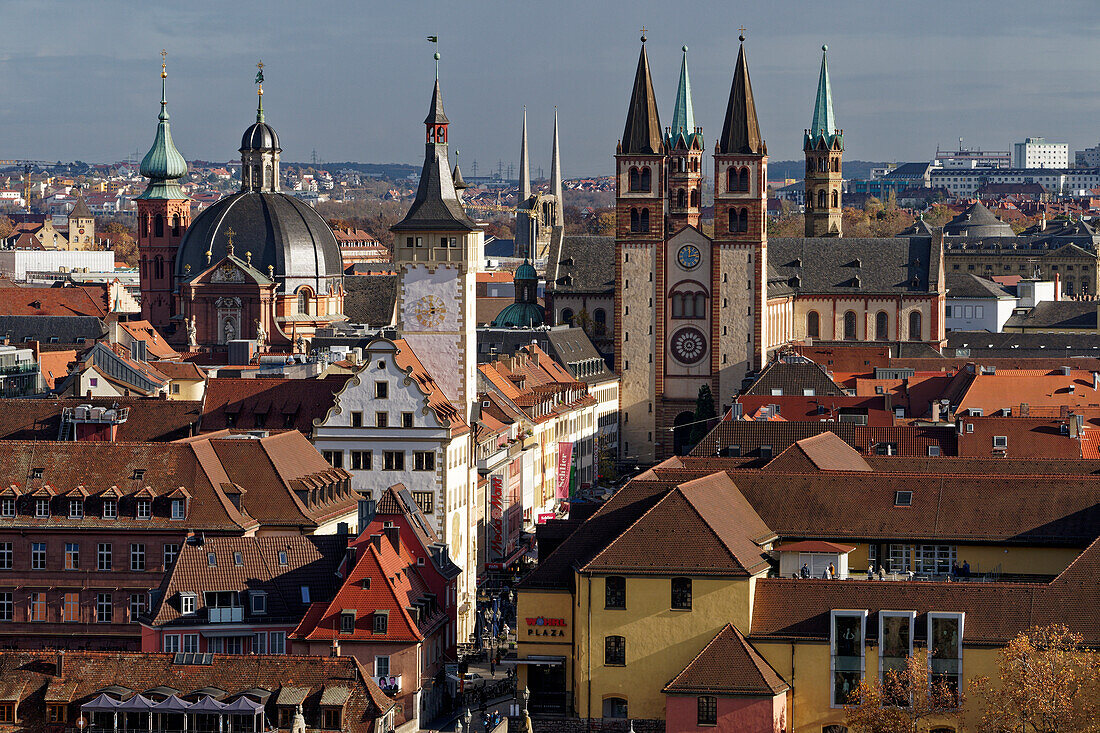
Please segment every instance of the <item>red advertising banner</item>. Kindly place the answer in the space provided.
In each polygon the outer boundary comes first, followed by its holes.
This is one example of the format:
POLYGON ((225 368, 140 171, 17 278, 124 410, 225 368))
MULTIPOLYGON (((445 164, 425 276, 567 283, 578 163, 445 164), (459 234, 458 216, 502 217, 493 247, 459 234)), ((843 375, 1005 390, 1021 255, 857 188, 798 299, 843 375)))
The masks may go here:
POLYGON ((542 524, 548 521, 556 518, 556 513, 552 512, 546 513, 539 513, 537 516, 537 523, 542 524))
POLYGON ((503 556, 505 548, 505 539, 502 524, 503 513, 502 509, 504 480, 502 476, 495 474, 490 477, 490 526, 491 544, 497 558, 503 556))
POLYGON ((570 477, 570 471, 572 463, 573 449, 573 442, 559 442, 558 447, 559 453, 557 467, 556 498, 561 499, 569 499, 570 477))

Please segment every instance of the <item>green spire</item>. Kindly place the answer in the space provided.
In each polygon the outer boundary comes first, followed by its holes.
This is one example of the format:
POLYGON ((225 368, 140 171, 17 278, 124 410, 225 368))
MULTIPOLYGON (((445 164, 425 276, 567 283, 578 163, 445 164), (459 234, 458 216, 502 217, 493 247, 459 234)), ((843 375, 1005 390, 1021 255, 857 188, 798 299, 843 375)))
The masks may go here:
POLYGON ((827 45, 822 45, 823 53, 813 119, 810 129, 810 136, 816 139, 820 136, 825 136, 827 140, 831 140, 837 130, 835 123, 827 62, 827 45))
POLYGON ((158 126, 153 144, 139 166, 141 175, 150 179, 147 188, 138 198, 143 199, 187 199, 179 187, 178 179, 187 174, 187 163, 174 145, 170 131, 169 118, 166 107, 166 63, 164 59, 166 52, 162 52, 162 95, 158 126))
POLYGON ((690 143, 691 138, 696 129, 691 92, 691 87, 687 63, 687 54, 688 48, 685 44, 682 48, 683 53, 682 62, 669 139, 670 144, 675 144, 678 135, 683 134, 686 143, 690 143))

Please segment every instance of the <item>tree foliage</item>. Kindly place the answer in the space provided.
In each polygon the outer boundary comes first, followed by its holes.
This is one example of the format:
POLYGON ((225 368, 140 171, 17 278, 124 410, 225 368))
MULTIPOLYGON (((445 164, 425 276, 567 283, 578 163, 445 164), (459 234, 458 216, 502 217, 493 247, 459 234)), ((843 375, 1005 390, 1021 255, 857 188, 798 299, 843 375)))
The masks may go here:
POLYGON ((14 228, 14 224, 11 219, 6 216, 0 215, 0 240, 10 236, 14 228))
POLYGON ((1082 647, 1082 636, 1071 632, 1065 625, 1036 627, 1018 635, 1000 652, 998 680, 979 678, 972 681, 981 712, 981 730, 990 732, 1015 731, 1023 733, 1097 733, 1100 729, 1100 654, 1082 647))
POLYGON ((714 398, 709 385, 704 384, 699 390, 694 417, 689 439, 690 444, 696 444, 704 438, 710 429, 710 422, 717 417, 714 398))
POLYGON ((110 240, 111 245, 116 261, 124 262, 131 267, 137 266, 138 260, 138 254, 135 236, 136 232, 117 219, 111 221, 101 222, 100 236, 110 240))
POLYGON ((854 733, 915 733, 936 723, 952 724, 961 717, 962 693, 957 693, 942 679, 929 680, 928 656, 926 651, 910 656, 903 667, 885 672, 882 681, 866 679, 860 683, 853 698, 859 701, 846 707, 846 725, 854 733))

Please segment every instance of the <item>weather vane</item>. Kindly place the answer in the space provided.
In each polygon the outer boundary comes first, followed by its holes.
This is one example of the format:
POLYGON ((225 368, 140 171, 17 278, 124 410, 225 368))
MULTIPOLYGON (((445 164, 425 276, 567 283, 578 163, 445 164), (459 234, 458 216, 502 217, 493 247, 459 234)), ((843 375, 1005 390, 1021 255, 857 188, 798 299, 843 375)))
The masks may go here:
POLYGON ((166 73, 166 59, 167 51, 163 48, 161 52, 162 58, 162 78, 166 78, 167 74, 166 73))
POLYGON ((264 65, 261 59, 257 64, 258 71, 255 78, 255 82, 258 86, 258 95, 262 95, 263 93, 262 85, 264 81, 263 69, 264 65))

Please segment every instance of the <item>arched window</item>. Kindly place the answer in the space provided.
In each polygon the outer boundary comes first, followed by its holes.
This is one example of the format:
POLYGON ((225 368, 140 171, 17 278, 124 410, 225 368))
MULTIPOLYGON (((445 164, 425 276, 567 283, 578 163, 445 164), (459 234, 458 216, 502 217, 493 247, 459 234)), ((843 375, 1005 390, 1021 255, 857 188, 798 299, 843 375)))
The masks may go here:
POLYGON ((702 293, 697 293, 694 298, 695 304, 694 308, 695 318, 706 318, 706 296, 702 293))
POLYGON ((726 171, 726 192, 732 192, 736 191, 737 179, 737 172, 735 168, 729 167, 726 171))
POLYGON ((826 158, 822 157, 818 159, 818 170, 823 173, 826 172, 826 158))
POLYGON ((820 330, 820 317, 817 311, 808 311, 806 318, 806 335, 811 338, 819 338, 820 330))
POLYGON ((698 189, 692 189, 690 196, 690 205, 696 208, 700 206, 700 198, 698 189))
POLYGON ((648 208, 642 208, 640 216, 640 222, 639 231, 642 233, 648 233, 650 230, 650 217, 648 208))
POLYGON ((823 190, 819 190, 817 193, 817 207, 823 209, 827 207, 826 200, 826 192, 823 190))
POLYGON ((299 314, 308 314, 309 310, 309 294, 307 290, 303 288, 297 292, 297 303, 296 307, 299 314))
POLYGON ((180 217, 177 213, 172 216, 172 236, 180 236, 180 217))
POLYGON ((748 168, 744 167, 740 169, 739 177, 738 190, 745 192, 749 191, 749 173, 748 168))
POLYGON ((883 311, 879 311, 876 316, 875 339, 881 341, 889 340, 889 331, 888 327, 889 319, 887 313, 883 311))
POLYGON ((598 308, 593 311, 593 319, 595 326, 595 332, 597 336, 603 336, 606 332, 606 314, 605 310, 601 308, 598 308))
POLYGON ((912 311, 909 316, 909 340, 914 341, 918 341, 922 340, 922 319, 920 311, 912 311))
POLYGON ((630 232, 640 232, 640 219, 638 209, 632 208, 630 212, 630 232))
POLYGON ((844 331, 843 340, 855 341, 857 337, 856 328, 856 315, 854 311, 848 311, 844 313, 843 327, 844 331))
POLYGON ((813 172, 813 158, 807 158, 806 163, 806 174, 809 175, 813 172))
POLYGON ((155 215, 154 224, 154 237, 164 237, 164 216, 159 213, 155 215))
POLYGON ((162 257, 158 255, 154 259, 154 275, 155 279, 162 279, 164 276, 164 262, 162 257))
POLYGON ((651 191, 651 169, 648 167, 642 167, 640 175, 640 191, 651 191))
POLYGON ((602 713, 604 718, 626 719, 628 715, 627 701, 625 699, 616 697, 608 697, 603 700, 603 706, 602 713))
POLYGON ((574 313, 573 309, 566 308, 561 311, 561 323, 571 326, 573 325, 574 313))
POLYGON ((148 238, 149 235, 149 218, 147 213, 142 213, 141 217, 140 222, 141 233, 148 238))
POLYGON ((629 172, 629 191, 637 191, 641 190, 640 177, 639 169, 632 167, 629 172))
POLYGON ((737 210, 731 207, 728 211, 728 229, 729 233, 736 233, 737 229, 737 210))
POLYGON ((834 158, 832 162, 832 168, 833 172, 841 172, 841 164, 839 158, 834 158))
POLYGON ((831 204, 832 208, 839 208, 839 192, 835 190, 831 194, 831 204))
POLYGON ((740 211, 738 221, 738 232, 748 232, 748 209, 743 207, 740 211))
POLYGON ((672 307, 672 318, 682 318, 684 314, 684 296, 679 293, 673 294, 671 299, 672 307))
POLYGON ((683 189, 679 189, 677 195, 677 204, 678 208, 685 208, 687 204, 687 200, 686 191, 683 189))

